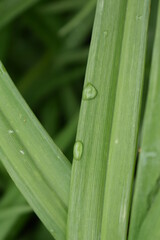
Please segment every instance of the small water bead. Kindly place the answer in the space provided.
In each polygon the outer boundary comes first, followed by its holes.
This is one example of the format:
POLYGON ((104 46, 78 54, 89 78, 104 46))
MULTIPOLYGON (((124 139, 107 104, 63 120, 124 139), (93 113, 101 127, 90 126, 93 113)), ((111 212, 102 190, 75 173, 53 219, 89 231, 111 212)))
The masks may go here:
POLYGON ((76 141, 74 145, 73 154, 74 159, 76 160, 80 160, 82 156, 83 152, 83 143, 80 141, 76 141))
POLYGON ((20 150, 20 152, 23 156, 25 154, 23 150, 20 150))
POLYGON ((104 31, 104 33, 103 31, 104 37, 108 37, 108 31, 104 31))
POLYGON ((94 99, 97 95, 97 91, 95 87, 90 83, 89 83, 84 87, 82 96, 83 100, 90 100, 94 99))
POLYGON ((142 15, 137 15, 136 18, 136 20, 141 20, 142 19, 142 15))
POLYGON ((11 129, 9 129, 8 132, 9 134, 13 134, 15 132, 11 129))

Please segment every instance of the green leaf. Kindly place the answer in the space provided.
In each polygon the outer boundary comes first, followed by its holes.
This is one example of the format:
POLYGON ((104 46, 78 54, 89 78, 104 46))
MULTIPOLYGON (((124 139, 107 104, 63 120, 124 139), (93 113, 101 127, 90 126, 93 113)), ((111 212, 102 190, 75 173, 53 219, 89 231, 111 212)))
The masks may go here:
POLYGON ((129 232, 129 240, 143 240, 160 239, 160 220, 159 216, 160 208, 160 167, 160 111, 159 113, 160 105, 160 64, 160 3, 158 9, 158 15, 155 40, 152 61, 149 89, 143 127, 142 134, 141 149, 140 156, 138 162, 138 168, 136 177, 135 194, 134 192, 133 205, 131 215, 131 220, 129 232))
POLYGON ((102 225, 102 240, 116 240, 114 239, 122 240, 127 239, 127 232, 129 216, 131 201, 133 180, 137 147, 137 142, 139 122, 141 102, 142 97, 143 79, 147 33, 149 14, 150 0, 128 0, 124 32, 118 81, 112 128, 108 162, 107 171, 107 175, 105 189, 104 207, 102 225))
POLYGON ((105 181, 108 151, 109 147, 110 136, 116 89, 122 40, 126 6, 127 1, 121 0, 104 1, 100 0, 98 2, 90 50, 86 75, 82 100, 76 140, 77 140, 74 150, 76 157, 80 161, 74 160, 72 170, 71 186, 69 208, 67 236, 69 240, 82 239, 100 239, 102 213, 105 181))
POLYGON ((55 140, 55 142, 59 147, 59 148, 63 150, 67 149, 67 148, 70 144, 74 138, 76 133, 76 129, 78 120, 78 113, 76 113, 67 125, 57 136, 55 140))
POLYGON ((82 10, 78 11, 80 12, 64 26, 60 29, 59 34, 63 36, 67 35, 70 32, 80 24, 83 19, 85 19, 90 13, 91 12, 93 11, 96 4, 96 0, 89 0, 82 9, 82 10))
POLYGON ((9 22, 15 18, 30 7, 32 6, 40 0, 24 0, 26 1, 18 0, 1 0, 0 5, 0 29, 6 25, 9 22))
POLYGON ((67 0, 69 1, 64 0, 64 1, 51 2, 43 4, 43 5, 37 8, 38 11, 40 11, 40 13, 47 14, 54 14, 52 13, 56 14, 63 13, 69 11, 69 12, 75 10, 79 9, 80 7, 84 5, 84 2, 83 1, 67 0))
POLYGON ((18 215, 28 213, 32 211, 31 207, 26 204, 21 204, 23 205, 13 206, 9 208, 8 206, 6 209, 1 209, 1 212, 0 219, 4 219, 10 217, 10 218, 16 215, 16 214, 18 215))
POLYGON ((53 142, 37 120, 15 87, 2 64, 0 63, 0 129, 1 140, 0 143, 0 157, 4 165, 17 186, 25 197, 33 209, 51 233, 57 239, 65 239, 65 234, 67 214, 68 198, 70 179, 70 169, 71 167, 69 162, 58 148, 53 142))
MULTIPOLYGON (((31 209, 26 202, 15 186, 16 185, 11 184, 10 185, 7 190, 0 202, 0 227, 1 225, 0 238, 1 240, 6 239, 8 239, 8 237, 11 233, 12 231, 12 235, 15 234, 15 226, 20 218, 25 215, 27 216, 27 215, 31 210, 31 209), (14 228, 14 232, 13 229, 13 227, 14 228)), ((21 221, 22 223, 22 218, 21 221)))

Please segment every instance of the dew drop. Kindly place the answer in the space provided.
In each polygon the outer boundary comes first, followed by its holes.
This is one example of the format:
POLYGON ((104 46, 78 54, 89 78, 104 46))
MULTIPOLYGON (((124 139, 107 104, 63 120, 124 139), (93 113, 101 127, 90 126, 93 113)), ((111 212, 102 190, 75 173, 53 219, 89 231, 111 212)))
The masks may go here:
POLYGON ((11 130, 8 130, 9 135, 10 134, 13 134, 14 132, 14 131, 10 129, 11 130))
POLYGON ((141 20, 142 19, 142 15, 137 15, 136 18, 136 20, 141 20))
POLYGON ((73 156, 75 160, 80 160, 82 156, 83 152, 83 143, 80 141, 76 141, 74 145, 73 156))
POLYGON ((84 87, 83 91, 83 95, 82 96, 83 100, 89 100, 94 99, 97 95, 97 91, 95 87, 90 83, 89 83, 84 87))
POLYGON ((104 31, 103 33, 105 38, 106 37, 108 36, 108 31, 104 31))
POLYGON ((23 156, 24 155, 24 151, 22 150, 20 150, 20 152, 23 156))

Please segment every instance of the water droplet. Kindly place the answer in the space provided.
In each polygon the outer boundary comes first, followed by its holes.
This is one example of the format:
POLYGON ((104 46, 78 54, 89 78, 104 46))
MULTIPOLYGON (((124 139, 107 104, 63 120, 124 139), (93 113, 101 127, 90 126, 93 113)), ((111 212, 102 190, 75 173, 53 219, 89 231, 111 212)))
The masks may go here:
POLYGON ((142 19, 142 15, 137 15, 136 18, 136 20, 141 20, 142 19))
POLYGON ((13 134, 14 132, 14 131, 10 129, 11 130, 8 130, 9 135, 10 134, 13 134))
POLYGON ((83 150, 83 143, 80 141, 76 141, 74 145, 73 156, 75 160, 80 160, 82 156, 83 150))
POLYGON ((104 37, 107 37, 108 35, 108 31, 104 31, 103 34, 104 32, 104 37))
POLYGON ((90 100, 95 98, 97 94, 97 91, 95 87, 90 83, 89 83, 84 87, 83 92, 83 97, 82 95, 83 100, 90 100))
POLYGON ((20 152, 23 156, 24 155, 24 151, 22 150, 20 150, 20 152))
POLYGON ((119 144, 117 143, 119 142, 117 138, 115 141, 115 144, 119 144))

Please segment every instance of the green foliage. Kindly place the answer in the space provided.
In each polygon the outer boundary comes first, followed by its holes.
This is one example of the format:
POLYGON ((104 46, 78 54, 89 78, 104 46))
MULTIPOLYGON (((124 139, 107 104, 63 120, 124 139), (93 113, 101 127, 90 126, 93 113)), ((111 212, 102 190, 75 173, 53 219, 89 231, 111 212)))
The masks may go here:
POLYGON ((106 180, 102 227, 102 239, 127 239, 127 232, 131 199, 136 154, 137 150, 137 141, 139 122, 143 83, 143 78, 144 64, 146 45, 150 1, 145 0, 140 3, 132 0, 128 2, 126 15, 124 32, 119 73, 114 112, 114 116, 112 126, 111 138, 108 161, 107 175, 106 180))
POLYGON ((160 101, 159 96, 160 86, 159 82, 160 48, 160 8, 159 1, 139 0, 64 0, 55 1, 49 0, 0 0, 0 141, 0 240, 26 240, 30 239, 39 240, 63 239, 74 240, 145 240, 160 239, 160 227, 159 208, 160 194, 159 159, 160 155, 159 140, 160 133, 159 118, 160 101))
POLYGON ((160 150, 159 146, 160 140, 160 129, 159 112, 156 111, 160 106, 160 97, 159 93, 160 89, 160 71, 159 67, 160 61, 160 45, 159 47, 160 39, 160 5, 159 3, 158 17, 157 22, 156 33, 153 52, 149 89, 145 115, 144 120, 141 146, 140 155, 138 163, 138 168, 136 178, 135 192, 133 200, 133 206, 131 216, 131 221, 129 235, 129 239, 137 239, 141 240, 146 239, 159 239, 160 237, 159 225, 160 223, 158 214, 159 210, 159 206, 160 196, 159 191, 160 183, 159 179, 160 174, 159 167, 160 163, 159 158, 160 150))
POLYGON ((1 111, 0 120, 1 127, 0 132, 2 139, 0 149, 1 149, 0 154, 1 160, 18 187, 25 196, 32 207, 34 209, 45 224, 51 233, 54 231, 54 235, 58 238, 65 239, 65 228, 67 216, 66 210, 68 203, 68 197, 70 177, 70 163, 53 143, 36 119, 15 88, 2 64, 0 66, 0 79, 1 83, 0 94, 0 107, 1 111))
POLYGON ((85 80, 77 133, 76 140, 82 142, 84 147, 83 152, 82 159, 79 161, 74 160, 72 170, 70 199, 69 206, 68 231, 68 239, 93 239, 93 237, 98 240, 101 229, 101 222, 103 205, 104 189, 106 173, 107 160, 112 122, 113 108, 115 100, 116 89, 122 40, 126 6, 126 1, 120 1, 104 2, 101 0, 98 3, 97 8, 91 44, 85 80), (110 17, 110 12, 113 12, 114 22, 110 17), (87 100, 87 93, 90 94, 87 100), (89 90, 87 86, 91 86, 89 90))

